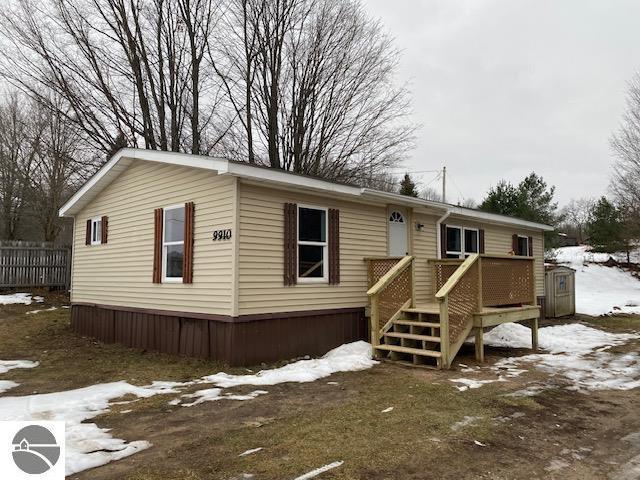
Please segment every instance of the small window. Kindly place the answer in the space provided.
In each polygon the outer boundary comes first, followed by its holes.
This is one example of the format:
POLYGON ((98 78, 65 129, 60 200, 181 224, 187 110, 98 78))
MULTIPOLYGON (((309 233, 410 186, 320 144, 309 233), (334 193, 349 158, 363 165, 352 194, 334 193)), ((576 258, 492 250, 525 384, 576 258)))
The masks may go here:
POLYGON ((474 229, 464 229, 465 243, 465 248, 464 250, 466 254, 478 253, 479 250, 478 245, 478 230, 474 229))
POLYGON ((102 242, 102 222, 101 217, 91 219, 91 245, 100 245, 102 242))
POLYGON ((519 256, 528 256, 529 254, 529 241, 528 237, 524 236, 518 236, 517 243, 517 250, 516 254, 519 256))
POLYGON ((175 207, 169 207, 164 209, 163 234, 163 277, 164 281, 173 282, 182 282, 184 255, 184 237, 185 207, 182 205, 175 207))
POLYGON ((446 250, 447 258, 460 258, 462 254, 462 229, 459 227, 453 227, 447 226, 446 231, 447 232, 446 239, 446 250))
POLYGON ((566 292, 567 290, 567 284, 566 280, 568 276, 564 275, 557 276, 558 292, 566 292))
POLYGON ((478 230, 451 226, 447 226, 446 233, 446 258, 464 258, 469 255, 474 253, 478 253, 479 249, 479 240, 478 230))
POLYGON ((393 211, 390 216, 389 218, 389 222, 392 223, 404 223, 404 219, 403 215, 399 212, 397 211, 393 211))
POLYGON ((324 282, 328 281, 327 270, 327 210, 322 208, 302 207, 301 205, 298 209, 298 280, 302 283, 324 282))

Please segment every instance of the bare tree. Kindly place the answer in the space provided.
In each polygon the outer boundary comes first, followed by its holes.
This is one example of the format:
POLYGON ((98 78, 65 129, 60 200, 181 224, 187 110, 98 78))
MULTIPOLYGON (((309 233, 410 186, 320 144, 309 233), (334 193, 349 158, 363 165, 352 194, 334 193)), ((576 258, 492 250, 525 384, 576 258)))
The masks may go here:
POLYGON ((627 109, 623 116, 622 123, 617 133, 612 136, 611 144, 617 158, 613 168, 614 172, 610 187, 618 203, 622 205, 629 216, 640 220, 640 73, 638 73, 629 84, 627 99, 627 109))
POLYGON ((242 127, 237 134, 248 147, 249 162, 255 161, 286 170, 354 183, 366 182, 400 160, 411 145, 413 127, 407 123, 408 97, 406 90, 395 86, 393 77, 397 64, 398 53, 379 23, 372 21, 364 12, 359 2, 351 0, 283 0, 275 2, 264 0, 232 0, 224 16, 223 27, 210 52, 211 62, 222 79, 242 127))
POLYGON ((438 202, 442 201, 442 193, 440 192, 436 189, 432 187, 425 187, 421 192, 420 197, 426 200, 434 201, 438 201, 438 202))
POLYGON ((568 226, 575 231, 577 241, 581 244, 584 240, 584 235, 586 226, 589 221, 590 214, 595 204, 594 200, 590 198, 582 198, 580 199, 573 199, 562 209, 560 214, 564 224, 568 226))
POLYGON ((83 150, 81 133, 76 125, 68 121, 64 113, 67 108, 60 99, 55 99, 51 102, 58 107, 52 111, 42 106, 33 110, 39 113, 33 116, 33 122, 40 135, 35 146, 35 152, 30 184, 29 204, 38 219, 44 241, 55 242, 62 228, 63 221, 58 214, 60 207, 79 185, 83 181, 95 171, 98 163, 96 158, 83 150))
POLYGON ((222 101, 216 83, 203 64, 209 39, 217 21, 217 2, 213 0, 47 0, 41 1, 21 0, 15 9, 2 10, 2 33, 18 54, 4 56, 0 64, 6 79, 16 85, 50 109, 55 108, 50 98, 62 98, 70 107, 66 118, 75 123, 93 145, 105 152, 111 151, 118 138, 124 138, 129 145, 154 149, 208 153, 219 143, 231 119, 218 115, 217 106, 222 101))
POLYGON ((413 126, 408 123, 409 101, 407 90, 395 83, 398 53, 382 25, 367 16, 359 0, 20 0, 0 13, 0 32, 12 53, 0 56, 0 75, 53 112, 52 98, 60 98, 68 108, 59 112, 81 132, 84 140, 108 155, 124 145, 205 154, 224 154, 233 158, 305 174, 353 183, 382 174, 401 159, 412 145, 413 126))
POLYGON ((35 154, 34 144, 38 139, 39 132, 34 132, 29 121, 31 112, 25 107, 24 102, 17 94, 11 94, 6 103, 0 106, 0 220, 2 224, 3 238, 10 240, 17 239, 20 225, 25 211, 27 194, 30 184, 35 154))

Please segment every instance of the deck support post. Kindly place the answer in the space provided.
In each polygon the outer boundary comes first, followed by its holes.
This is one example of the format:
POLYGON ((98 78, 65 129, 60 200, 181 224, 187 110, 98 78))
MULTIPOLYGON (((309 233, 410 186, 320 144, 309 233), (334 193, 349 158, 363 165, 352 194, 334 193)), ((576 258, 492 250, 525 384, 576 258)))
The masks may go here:
POLYGON ((484 352, 483 327, 477 327, 475 333, 475 350, 476 360, 481 363, 484 363, 485 359, 484 358, 484 352))
POLYGON ((532 318, 531 323, 532 346, 532 350, 537 351, 538 349, 538 319, 537 317, 533 319, 532 318))

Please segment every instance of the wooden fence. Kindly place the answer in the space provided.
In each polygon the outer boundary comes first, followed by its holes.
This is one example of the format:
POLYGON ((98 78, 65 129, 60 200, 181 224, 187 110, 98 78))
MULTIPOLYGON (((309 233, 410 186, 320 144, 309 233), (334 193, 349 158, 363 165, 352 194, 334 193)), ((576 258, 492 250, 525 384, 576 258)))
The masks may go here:
POLYGON ((69 247, 27 242, 0 242, 0 288, 45 287, 70 289, 71 262, 71 251, 69 247))

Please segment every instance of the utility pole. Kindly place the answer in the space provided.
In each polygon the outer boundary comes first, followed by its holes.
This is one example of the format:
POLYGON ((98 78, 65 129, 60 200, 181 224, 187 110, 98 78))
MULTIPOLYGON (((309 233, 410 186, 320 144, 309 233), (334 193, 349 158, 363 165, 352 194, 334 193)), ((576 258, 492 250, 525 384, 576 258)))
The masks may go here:
POLYGON ((442 202, 445 203, 446 203, 446 166, 443 167, 442 176, 442 202))

